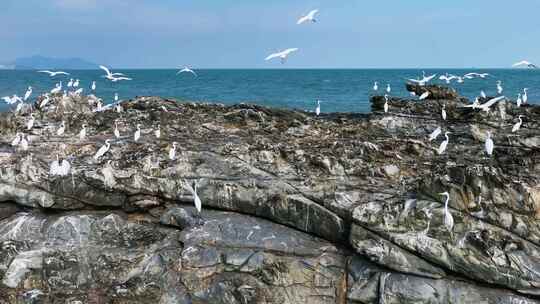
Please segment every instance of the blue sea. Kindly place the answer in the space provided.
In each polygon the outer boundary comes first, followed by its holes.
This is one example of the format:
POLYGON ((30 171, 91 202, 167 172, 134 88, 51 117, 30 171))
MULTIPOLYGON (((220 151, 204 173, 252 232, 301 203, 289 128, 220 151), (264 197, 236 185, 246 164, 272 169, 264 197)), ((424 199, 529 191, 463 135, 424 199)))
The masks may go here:
MULTIPOLYGON (((101 77, 104 73, 100 70, 87 70, 67 71, 72 75, 52 77, 35 71, 11 70, 0 70, 0 97, 16 94, 23 96, 28 86, 32 86, 34 90, 33 98, 39 94, 50 91, 56 83, 62 80, 64 85, 72 78, 79 78, 86 94, 93 80, 97 82, 96 95, 107 103, 112 102, 115 93, 119 94, 120 99, 127 99, 139 96, 161 96, 185 101, 208 102, 231 104, 243 102, 275 107, 285 107, 312 111, 315 107, 317 98, 322 101, 321 112, 370 112, 369 97, 376 93, 372 89, 375 80, 379 83, 379 95, 384 94, 387 83, 391 85, 391 96, 409 97, 405 89, 405 80, 409 78, 421 78, 423 69, 325 69, 311 70, 307 69, 227 70, 210 69, 208 70, 196 70, 198 77, 185 73, 176 76, 176 70, 113 70, 127 75, 134 80, 114 83, 108 81, 101 77)), ((488 78, 467 80, 461 84, 454 81, 451 85, 462 95, 474 99, 483 89, 489 96, 496 95, 496 80, 502 80, 505 96, 515 99, 525 86, 529 89, 529 103, 538 103, 540 99, 540 70, 522 69, 425 69, 426 74, 438 74, 435 83, 444 84, 438 76, 447 73, 464 76, 468 72, 490 73, 488 78)), ((2 104, 0 109, 6 110, 6 105, 2 104)))

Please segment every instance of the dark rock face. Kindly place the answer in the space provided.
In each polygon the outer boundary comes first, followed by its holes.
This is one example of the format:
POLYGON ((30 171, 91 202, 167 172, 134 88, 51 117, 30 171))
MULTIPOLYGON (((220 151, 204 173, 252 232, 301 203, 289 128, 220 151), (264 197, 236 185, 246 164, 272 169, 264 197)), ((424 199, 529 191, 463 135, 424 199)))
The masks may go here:
MULTIPOLYGON (((36 120, 33 130, 26 131, 29 107, 17 115, 6 113, 0 114, 0 303, 435 303, 540 303, 540 154, 540 108, 531 106, 518 107, 503 99, 487 112, 464 107, 467 100, 445 93, 445 97, 421 102, 390 97, 388 114, 382 113, 384 98, 374 96, 372 115, 330 114, 315 117, 307 113, 246 105, 230 106, 184 103, 146 96, 122 103, 122 113, 112 109, 93 113, 97 99, 91 96, 54 97, 45 108, 34 111, 36 120), (72 168, 67 176, 52 176, 48 166, 57 156, 70 162, 72 168), (26 132, 30 142, 28 151, 11 145, 16 132, 26 132), (193 206, 193 197, 186 185, 195 182, 204 209, 200 215, 193 206), (495 145, 494 156, 488 157, 483 150, 487 131, 491 131, 495 145), (112 141, 110 150, 97 160, 93 156, 108 138, 112 141), (441 155, 436 152, 446 130, 450 132, 447 150, 441 155), (519 115, 525 115, 521 130, 510 132, 519 115), (428 135, 439 126, 443 134, 430 143, 428 135), (135 125, 141 124, 141 138, 134 142, 135 125), (448 213, 441 192, 450 192, 448 213), (87 138, 79 139, 82 124, 87 124, 87 138), (65 134, 56 135, 62 120, 67 125, 65 134), (173 142, 178 143, 174 158, 168 157, 173 142), (451 228, 445 220, 449 212, 454 221, 451 228), (112 135, 117 120, 120 138, 112 135), (443 104, 449 120, 440 118, 443 104), (157 139, 153 131, 161 125, 161 136, 157 139)), ((450 92, 443 88, 429 87, 432 92, 450 92)))
POLYGON ((406 89, 410 92, 414 92, 417 96, 421 96, 423 93, 428 92, 430 93, 427 99, 430 100, 454 100, 459 98, 458 93, 452 88, 435 85, 422 85, 410 83, 406 83, 406 89))

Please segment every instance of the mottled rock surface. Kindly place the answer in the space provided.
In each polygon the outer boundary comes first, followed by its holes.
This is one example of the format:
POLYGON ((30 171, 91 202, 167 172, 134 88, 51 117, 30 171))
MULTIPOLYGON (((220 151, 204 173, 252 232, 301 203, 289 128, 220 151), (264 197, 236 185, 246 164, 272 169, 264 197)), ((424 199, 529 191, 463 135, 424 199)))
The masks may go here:
POLYGON ((492 303, 497 304, 540 303, 540 107, 526 105, 519 108, 506 99, 494 105, 489 112, 464 107, 468 101, 441 87, 427 87, 441 94, 424 101, 389 98, 389 113, 382 113, 384 97, 373 97, 370 115, 332 113, 317 117, 310 113, 242 104, 231 106, 177 102, 150 96, 122 102, 122 112, 113 108, 95 113, 97 99, 93 96, 54 97, 44 109, 34 106, 35 124, 31 131, 25 129, 31 107, 23 107, 22 112, 0 114, 0 303, 314 303, 492 303), (58 157, 72 164, 68 176, 52 176, 48 166, 58 157), (444 225, 444 197, 438 194, 446 191, 450 193, 449 210, 455 224, 451 227, 444 225), (27 134, 30 142, 28 151, 10 144, 18 131, 27 134), (188 184, 195 184, 203 206, 202 214, 196 211, 188 184), (487 131, 491 131, 495 146, 493 157, 483 152, 487 131), (93 156, 108 138, 112 141, 110 150, 97 160, 93 156), (437 151, 446 131, 451 132, 447 150, 440 156, 437 151), (510 132, 519 115, 525 115, 519 132, 510 132), (430 143, 427 136, 439 126, 443 134, 430 143), (78 135, 83 124, 87 125, 87 137, 81 140, 78 135), (56 134, 62 120, 67 125, 65 134, 56 134), (174 159, 168 157, 174 141, 178 144, 174 159), (141 138, 135 143, 136 124, 141 124, 141 138), (120 137, 112 135, 117 121, 120 137), (444 104, 448 120, 440 118, 444 104), (153 131, 160 125, 161 135, 158 139, 153 131))

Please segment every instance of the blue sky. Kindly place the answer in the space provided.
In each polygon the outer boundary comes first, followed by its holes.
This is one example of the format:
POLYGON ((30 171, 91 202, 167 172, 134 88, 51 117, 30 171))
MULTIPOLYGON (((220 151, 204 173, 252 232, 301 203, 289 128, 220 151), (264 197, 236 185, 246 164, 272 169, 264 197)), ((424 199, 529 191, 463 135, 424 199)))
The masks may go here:
POLYGON ((270 1, 236 0, 3 0, 0 15, 2 22, 0 29, 0 61, 8 61, 18 57, 36 55, 59 57, 78 57, 119 68, 163 68, 189 65, 198 68, 272 68, 281 67, 278 61, 269 63, 263 60, 269 53, 289 47, 297 47, 301 50, 292 56, 286 66, 292 68, 328 68, 509 67, 513 62, 524 59, 540 63, 540 18, 536 17, 540 9, 540 1, 460 0, 447 1, 429 0, 304 0, 274 0, 270 1), (300 26, 295 24, 297 18, 315 8, 320 8, 319 23, 300 26))

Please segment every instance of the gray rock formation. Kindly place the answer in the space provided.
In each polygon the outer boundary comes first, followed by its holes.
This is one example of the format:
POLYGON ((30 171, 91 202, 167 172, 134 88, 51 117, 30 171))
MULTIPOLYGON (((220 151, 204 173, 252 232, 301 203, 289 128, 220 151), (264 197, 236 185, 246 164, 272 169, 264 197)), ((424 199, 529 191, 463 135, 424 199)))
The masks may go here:
POLYGON ((467 100, 457 97, 419 101, 390 98, 389 113, 382 113, 384 97, 373 97, 373 114, 324 114, 317 118, 309 113, 242 104, 233 106, 185 103, 146 96, 121 103, 122 110, 93 111, 98 100, 93 96, 54 97, 43 110, 35 105, 36 124, 30 132, 26 128, 30 106, 18 113, 0 114, 0 303, 330 303, 540 303, 540 150, 540 106, 519 107, 502 100, 488 112, 463 107, 467 100), (71 163, 68 176, 51 176, 48 166, 58 157, 71 163), (17 131, 26 133, 30 142, 28 151, 10 144, 17 131), (444 197, 438 193, 450 192, 449 211, 455 224, 451 228, 444 225, 444 197), (187 184, 196 183, 204 211, 197 213, 187 184), (491 131, 496 146, 492 158, 483 153, 486 132, 491 131), (445 131, 451 132, 447 152, 438 156, 437 150, 445 131), (108 138, 111 142, 110 150, 97 160, 93 156, 108 138), (522 128, 514 133, 510 130, 520 114, 525 116, 522 128), (444 133, 431 143, 427 136, 439 126, 444 133), (134 142, 135 125, 142 124, 141 138, 134 142), (67 124, 63 136, 55 133, 62 120, 67 124), (87 125, 87 137, 81 140, 78 135, 83 124, 87 125), (173 160, 168 157, 173 141, 178 143, 173 160), (449 119, 443 122, 440 113, 444 103, 449 119), (158 123, 161 127, 160 139, 153 135, 158 123), (121 137, 112 135, 117 121, 121 137))

